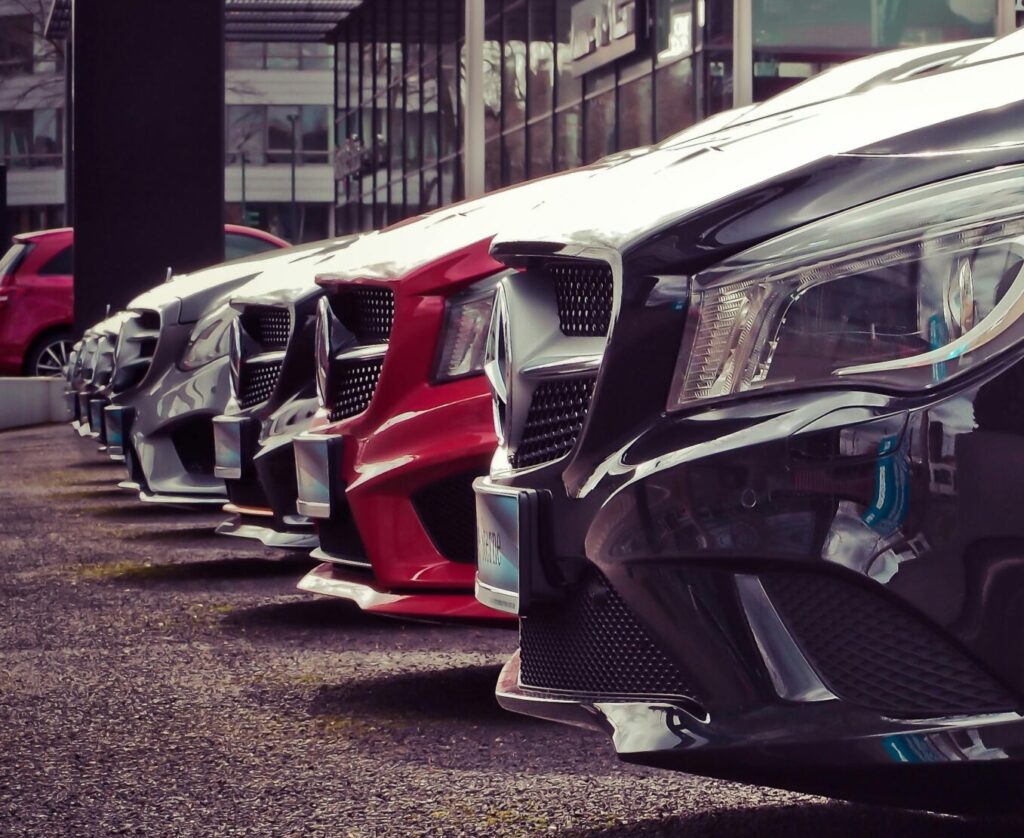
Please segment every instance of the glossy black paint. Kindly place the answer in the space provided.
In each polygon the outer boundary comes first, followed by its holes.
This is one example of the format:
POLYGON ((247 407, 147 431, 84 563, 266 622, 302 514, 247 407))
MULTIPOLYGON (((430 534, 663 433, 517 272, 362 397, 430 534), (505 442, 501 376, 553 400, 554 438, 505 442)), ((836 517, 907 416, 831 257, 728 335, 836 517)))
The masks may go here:
MULTIPOLYGON (((597 568, 693 685, 697 705, 637 695, 635 703, 592 696, 541 697, 518 684, 518 662, 509 663, 498 699, 515 710, 606 730, 625 760, 840 796, 957 811, 1017 809, 1019 796, 1004 794, 1021 777, 1024 737, 1024 581, 1024 324, 1017 325, 1015 346, 968 374, 925 393, 896 393, 844 387, 738 397, 669 414, 665 409, 679 352, 689 329, 692 274, 739 251, 805 224, 907 189, 1024 160, 1019 127, 1024 106, 1020 102, 902 134, 851 152, 826 157, 661 225, 622 250, 618 307, 591 406, 575 449, 567 458, 527 472, 492 472, 493 483, 538 490, 542 501, 540 549, 521 573, 522 581, 543 580, 542 590, 521 592, 524 620, 539 603, 579 596, 587 568, 597 568), (870 704, 818 670, 825 697, 786 697, 759 642, 740 583, 797 575, 821 577, 860 593, 914 626, 992 689, 971 711, 907 713, 870 704), (985 784, 949 797, 965 775, 985 784)), ((529 266, 533 256, 568 254, 589 231, 564 243, 500 240, 493 252, 512 264, 529 266)), ((806 650, 796 646, 790 656, 810 671, 806 650)))

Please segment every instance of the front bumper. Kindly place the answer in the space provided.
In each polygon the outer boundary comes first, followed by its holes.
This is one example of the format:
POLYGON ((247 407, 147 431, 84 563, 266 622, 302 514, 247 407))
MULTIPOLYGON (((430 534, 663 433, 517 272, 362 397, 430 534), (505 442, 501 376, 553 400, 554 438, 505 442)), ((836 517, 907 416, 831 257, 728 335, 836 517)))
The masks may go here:
POLYGON ((496 691, 498 703, 508 711, 607 733, 618 756, 627 762, 853 800, 964 814, 994 814, 1020 811, 1019 784, 1024 772, 1011 758, 1024 747, 1024 717, 1014 712, 912 722, 896 720, 834 702, 811 705, 782 705, 768 709, 760 707, 722 717, 695 715, 691 706, 664 700, 606 700, 554 695, 524 688, 520 683, 521 659, 518 650, 501 671, 496 691))
MULTIPOLYGON (((309 473, 300 478, 300 511, 316 516, 320 547, 316 556, 336 565, 341 575, 354 568, 376 592, 402 594, 403 608, 422 616, 463 616, 504 619, 508 617, 478 605, 473 595, 475 535, 471 481, 486 470, 493 448, 489 399, 479 392, 479 383, 463 381, 441 388, 423 387, 413 393, 394 419, 361 433, 345 422, 319 429, 307 439, 298 438, 296 446, 313 445, 317 450, 308 457, 295 457, 309 473), (332 441, 331 454, 318 447, 332 441)), ((329 590, 320 585, 320 592, 362 602, 347 587, 334 585, 329 590)))
POLYGON ((712 421, 665 416, 606 461, 571 460, 537 470, 491 478, 500 485, 535 489, 547 497, 545 548, 528 558, 530 585, 520 593, 522 654, 507 666, 498 689, 500 703, 515 711, 604 730, 625 760, 813 793, 953 811, 994 811, 1018 801, 1009 784, 1024 769, 1024 666, 1013 652, 1024 639, 1024 615, 1014 603, 1024 577, 1024 525, 1015 500, 1024 494, 1024 438, 1007 413, 1022 380, 1009 364, 953 394, 899 398, 859 392, 766 399, 719 411, 724 430, 715 434, 712 421), (617 657, 611 640, 628 621, 633 647, 617 657))
POLYGON ((215 453, 215 475, 224 478, 230 502, 223 509, 234 516, 217 528, 219 534, 258 540, 266 546, 309 551, 315 549, 319 543, 311 520, 296 510, 297 493, 295 459, 293 440, 309 423, 302 417, 315 411, 315 400, 295 399, 263 419, 258 413, 246 415, 221 415, 214 420, 215 453))
POLYGON ((427 592, 399 593, 382 590, 369 573, 343 567, 329 561, 321 564, 302 578, 298 584, 298 588, 309 593, 343 599, 352 602, 367 612, 396 617, 481 620, 493 620, 500 617, 496 612, 476 602, 472 596, 464 593, 427 592))

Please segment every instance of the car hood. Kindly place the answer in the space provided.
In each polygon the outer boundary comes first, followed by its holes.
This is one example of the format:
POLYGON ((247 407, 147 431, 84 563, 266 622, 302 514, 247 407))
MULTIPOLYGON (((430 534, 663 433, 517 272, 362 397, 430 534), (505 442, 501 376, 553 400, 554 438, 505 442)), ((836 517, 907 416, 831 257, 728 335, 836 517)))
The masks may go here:
POLYGON ((197 321, 205 311, 223 302, 235 288, 254 279, 273 267, 299 258, 309 253, 325 247, 331 243, 318 242, 311 244, 271 251, 232 261, 191 273, 177 276, 133 299, 129 305, 129 309, 162 310, 180 304, 178 323, 192 323, 197 321))
POLYGON ((331 270, 334 265, 348 264, 349 254, 355 243, 368 234, 357 234, 318 243, 317 247, 306 248, 292 257, 276 262, 254 278, 232 291, 229 302, 236 307, 248 304, 293 304, 323 292, 314 280, 320 273, 331 270))
POLYGON ((589 170, 580 169, 496 191, 477 199, 467 200, 362 236, 329 265, 324 264, 319 272, 327 282, 354 279, 399 279, 450 254, 487 240, 506 224, 526 216, 540 208, 551 195, 560 190, 572 190, 573 184, 585 182, 589 170))
MULTIPOLYGON (((1024 57, 1014 57, 977 65, 960 67, 727 127, 684 146, 658 148, 645 155, 586 169, 572 190, 553 190, 539 208, 507 221, 492 245, 495 254, 511 253, 545 243, 553 246, 578 245, 625 251, 703 209, 721 204, 791 174, 845 156, 916 156, 969 154, 976 169, 993 165, 985 151, 998 151, 1000 161, 1020 158, 1024 135, 1013 128, 1020 123, 1007 111, 1024 100, 1024 91, 1009 81, 1024 72, 1024 57), (964 118, 978 130, 954 130, 964 118)), ((886 182, 873 185, 885 195, 886 182)))

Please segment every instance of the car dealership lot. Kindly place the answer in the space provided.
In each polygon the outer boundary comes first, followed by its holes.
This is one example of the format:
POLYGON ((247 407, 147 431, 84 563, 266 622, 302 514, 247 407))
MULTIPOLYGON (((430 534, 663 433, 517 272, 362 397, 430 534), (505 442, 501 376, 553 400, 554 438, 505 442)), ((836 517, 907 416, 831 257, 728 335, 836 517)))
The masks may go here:
POLYGON ((499 667, 516 643, 510 629, 404 623, 365 616, 340 602, 316 601, 293 588, 308 562, 280 559, 280 553, 212 535, 220 513, 195 514, 145 505, 114 487, 122 471, 61 426, 0 434, 0 553, 4 561, 0 597, 0 832, 12 834, 348 834, 846 835, 885 834, 937 836, 1019 834, 1017 826, 891 812, 622 765, 603 736, 506 714, 491 695, 499 667))

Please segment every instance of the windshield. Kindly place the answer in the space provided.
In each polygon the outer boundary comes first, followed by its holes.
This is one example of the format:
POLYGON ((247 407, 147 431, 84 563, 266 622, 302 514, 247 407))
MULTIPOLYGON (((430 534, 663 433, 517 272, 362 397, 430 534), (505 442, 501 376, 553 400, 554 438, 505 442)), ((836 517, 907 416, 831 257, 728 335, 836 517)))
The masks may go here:
POLYGON ((1020 29, 993 42, 987 46, 961 58, 954 66, 967 66, 1021 54, 1024 54, 1024 29, 1020 29))
POLYGON ((16 242, 4 255, 0 260, 0 280, 4 279, 13 274, 25 253, 29 250, 30 245, 22 242, 16 242))

